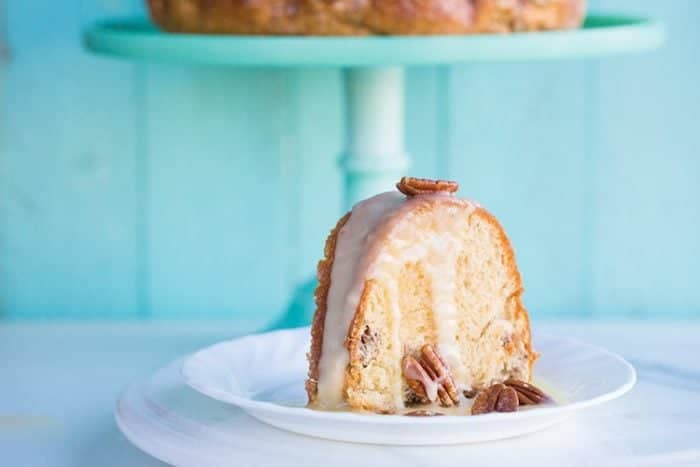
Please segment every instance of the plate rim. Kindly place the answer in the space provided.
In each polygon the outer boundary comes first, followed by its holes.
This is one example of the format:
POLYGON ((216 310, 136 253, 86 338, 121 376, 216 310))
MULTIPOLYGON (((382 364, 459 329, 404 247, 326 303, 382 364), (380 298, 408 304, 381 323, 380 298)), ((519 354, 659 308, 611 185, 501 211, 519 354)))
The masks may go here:
POLYGON ((614 360, 627 371, 626 381, 615 389, 586 400, 545 407, 521 412, 501 413, 490 413, 476 417, 464 415, 454 415, 443 417, 410 417, 394 414, 387 415, 346 411, 324 411, 311 409, 307 407, 293 407, 276 404, 272 402, 255 400, 200 384, 188 369, 192 368, 192 362, 201 354, 246 338, 258 338, 278 333, 300 332, 309 327, 302 327, 249 335, 227 340, 208 346, 186 356, 181 362, 179 370, 185 384, 196 391, 215 400, 236 406, 247 412, 303 417, 307 419, 342 422, 357 422, 375 424, 403 424, 426 423, 445 425, 468 423, 488 423, 497 418, 504 421, 513 419, 522 420, 547 416, 565 415, 571 412, 598 405, 622 397, 634 387, 637 381, 637 372, 633 365, 619 355, 600 346, 589 344, 579 339, 560 337, 541 333, 538 338, 568 343, 587 348, 614 360))

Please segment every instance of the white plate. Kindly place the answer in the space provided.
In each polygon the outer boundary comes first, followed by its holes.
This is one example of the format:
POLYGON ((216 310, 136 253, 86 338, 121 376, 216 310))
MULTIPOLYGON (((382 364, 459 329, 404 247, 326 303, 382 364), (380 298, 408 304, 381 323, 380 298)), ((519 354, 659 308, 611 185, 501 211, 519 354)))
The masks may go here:
POLYGON ((271 425, 301 434, 336 440, 377 444, 416 445, 450 444, 485 441, 512 437, 540 430, 561 421, 576 411, 620 397, 632 388, 636 380, 635 369, 622 358, 605 350, 572 340, 543 336, 535 338, 536 348, 542 355, 536 364, 534 380, 553 390, 559 404, 552 406, 544 406, 513 413, 497 413, 475 416, 414 417, 316 411, 304 407, 306 400, 304 385, 307 369, 306 353, 308 349, 309 327, 244 337, 208 347, 186 358, 181 369, 185 382, 194 389, 212 398, 238 406, 252 416, 271 425))

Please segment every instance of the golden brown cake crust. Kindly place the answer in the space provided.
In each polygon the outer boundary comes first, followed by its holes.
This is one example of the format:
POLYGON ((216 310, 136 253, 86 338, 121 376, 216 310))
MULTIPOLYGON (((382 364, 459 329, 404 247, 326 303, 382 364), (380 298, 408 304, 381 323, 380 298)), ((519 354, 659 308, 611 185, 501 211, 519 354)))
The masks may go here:
POLYGON ((442 34, 501 33, 524 31, 574 28, 580 26, 585 15, 586 0, 148 0, 151 17, 158 26, 170 32, 216 34, 293 35, 442 34))
POLYGON ((319 261, 317 268, 318 285, 314 294, 316 309, 312 323, 311 334, 311 346, 310 351, 307 357, 309 361, 309 369, 308 378, 306 382, 306 389, 309 401, 313 401, 317 393, 318 367, 323 341, 323 333, 327 308, 327 299, 331 281, 330 279, 335 253, 337 238, 338 234, 350 217, 350 211, 340 219, 327 238, 324 249, 324 258, 319 261))
POLYGON ((510 298, 514 307, 514 320, 526 322, 524 340, 525 347, 529 356, 528 363, 530 375, 532 372, 532 368, 538 356, 532 347, 529 315, 522 302, 522 294, 524 290, 522 283, 522 279, 516 263, 514 250, 510 241, 501 225, 491 213, 480 207, 477 211, 477 215, 481 215, 483 219, 499 231, 500 239, 506 253, 505 263, 509 275, 515 279, 517 285, 516 290, 510 298))

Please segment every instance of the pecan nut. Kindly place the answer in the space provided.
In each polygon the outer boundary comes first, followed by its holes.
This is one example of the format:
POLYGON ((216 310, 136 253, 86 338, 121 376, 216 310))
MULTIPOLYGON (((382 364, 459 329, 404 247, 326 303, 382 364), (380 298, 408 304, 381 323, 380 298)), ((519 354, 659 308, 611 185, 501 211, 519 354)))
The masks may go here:
POLYGON ((418 195, 440 192, 454 193, 459 189, 459 185, 457 182, 444 180, 437 180, 409 177, 404 177, 396 184, 396 188, 402 193, 410 197, 418 195))
POLYGON ((519 406, 530 405, 534 405, 547 402, 553 402, 553 399, 537 387, 529 383, 520 380, 510 379, 500 383, 495 384, 477 394, 471 409, 472 415, 484 414, 496 411, 499 412, 513 412, 518 410, 519 406))
POLYGON ((505 389, 505 385, 498 383, 500 384, 495 384, 480 392, 476 397, 472 406, 471 411, 472 415, 477 415, 489 413, 494 411, 500 394, 503 389, 505 389))
POLYGON ((420 357, 406 355, 403 360, 403 371, 407 384, 424 403, 438 401, 442 407, 448 407, 459 405, 459 396, 448 366, 433 345, 426 344, 421 348, 420 357))
POLYGON ((519 405, 519 401, 518 396, 515 390, 511 387, 505 386, 500 392, 497 399, 495 406, 495 411, 500 412, 513 412, 518 410, 519 405))

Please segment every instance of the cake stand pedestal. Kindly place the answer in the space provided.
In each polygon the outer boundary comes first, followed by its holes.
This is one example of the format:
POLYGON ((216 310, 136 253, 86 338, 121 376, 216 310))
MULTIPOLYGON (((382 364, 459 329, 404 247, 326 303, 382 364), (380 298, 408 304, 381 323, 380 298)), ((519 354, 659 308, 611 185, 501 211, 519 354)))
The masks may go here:
MULTIPOLYGON (((329 66, 343 68, 347 115, 346 142, 339 164, 344 176, 344 205, 347 210, 359 200, 389 189, 410 166, 410 159, 404 147, 404 67, 412 66, 504 61, 524 61, 607 56, 653 49, 663 43, 664 31, 660 25, 648 19, 623 16, 593 14, 588 16, 583 29, 502 35, 451 36, 427 36, 313 37, 192 35, 163 33, 142 19, 119 19, 100 22, 88 28, 84 35, 84 44, 94 52, 129 59, 197 65, 289 67, 329 66)), ((285 317, 273 327, 290 327, 309 323, 313 307, 311 300, 314 280, 299 287, 285 317)))
POLYGON ((354 68, 345 71, 345 85, 347 110, 346 139, 345 153, 341 156, 340 166, 345 178, 345 190, 344 203, 347 210, 358 201, 387 190, 406 172, 410 165, 410 160, 404 148, 404 70, 398 66, 385 68, 354 68))

